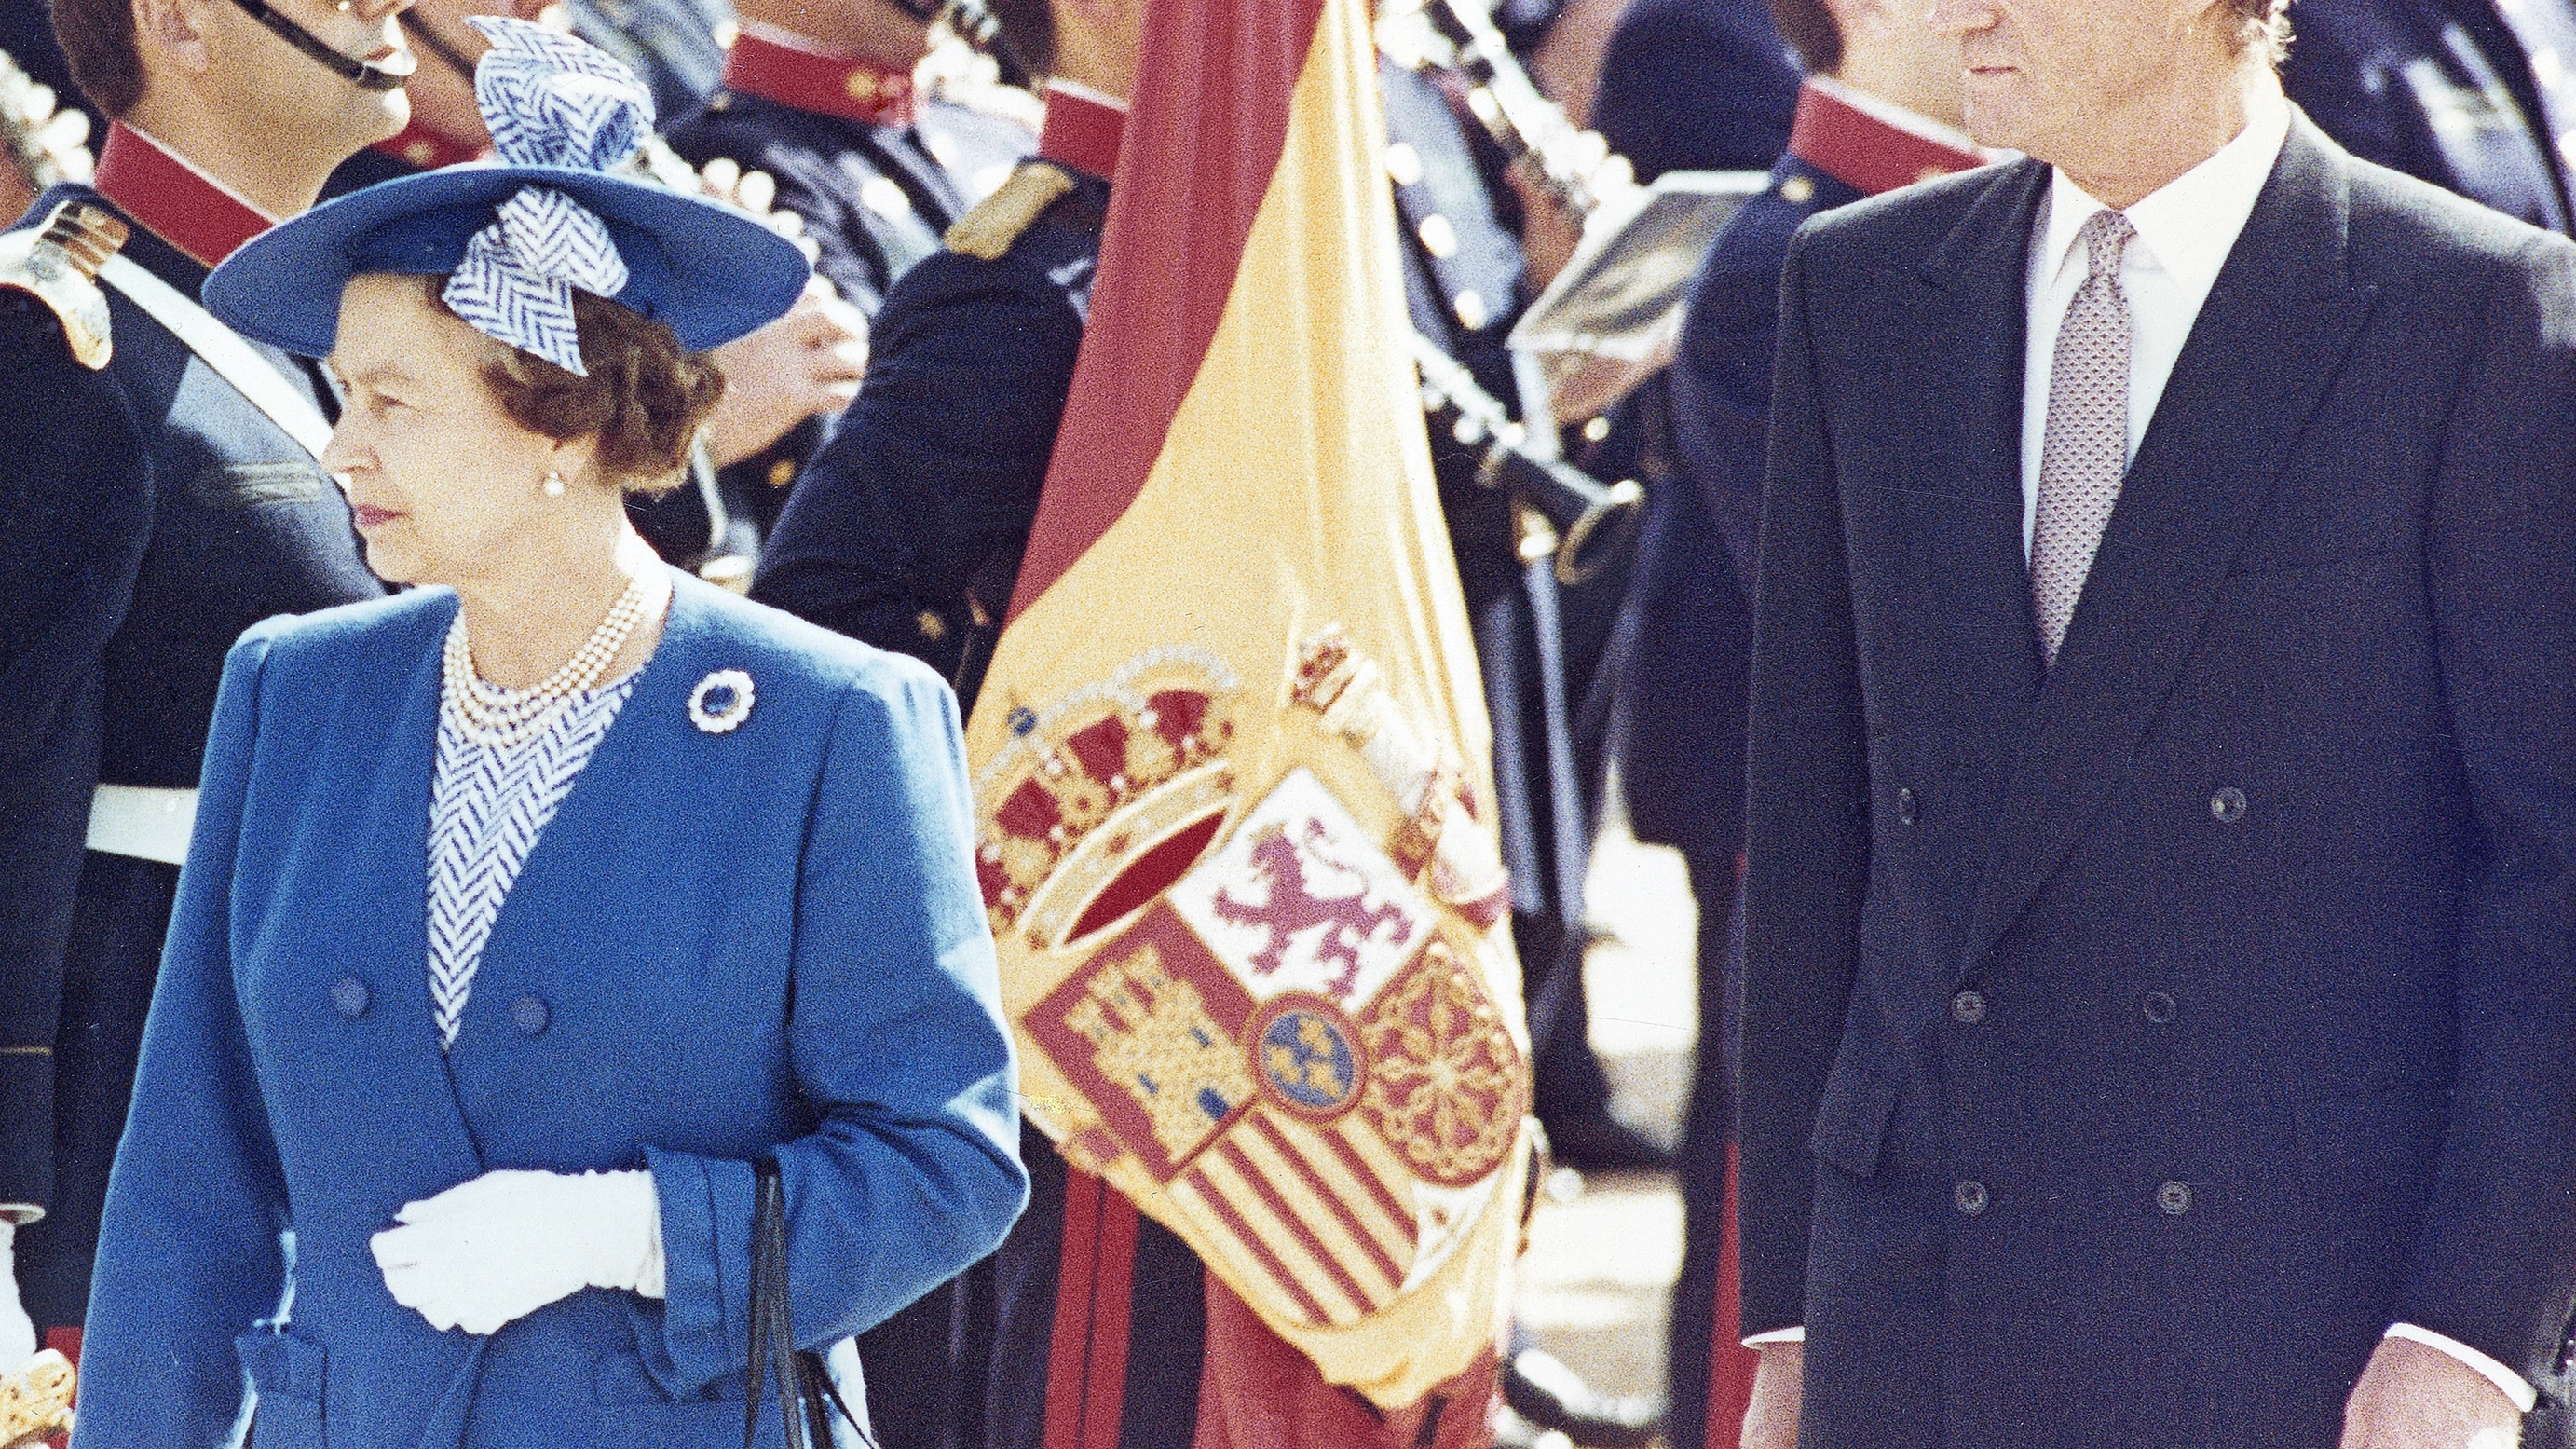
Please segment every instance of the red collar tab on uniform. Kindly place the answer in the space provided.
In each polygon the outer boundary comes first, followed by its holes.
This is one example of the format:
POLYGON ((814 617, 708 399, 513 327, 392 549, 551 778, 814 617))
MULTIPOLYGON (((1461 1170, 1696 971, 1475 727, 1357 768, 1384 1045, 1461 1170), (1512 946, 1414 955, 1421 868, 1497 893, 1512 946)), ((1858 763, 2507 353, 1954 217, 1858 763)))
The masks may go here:
POLYGON ((1977 154, 1886 122, 1810 83, 1801 89, 1788 150, 1792 156, 1870 196, 1986 164, 1977 154))
POLYGON ((274 220, 163 145, 120 122, 113 122, 95 168, 94 187, 136 222, 205 266, 217 266, 243 244, 275 224, 274 220))
POLYGON ((914 118, 913 84, 909 76, 847 51, 826 48, 779 30, 763 35, 745 25, 728 53, 721 84, 729 89, 755 95, 800 110, 831 115, 866 124, 906 125, 914 118))
POLYGON ((1107 99, 1057 82, 1047 87, 1045 120, 1038 151, 1038 156, 1105 179, 1114 178, 1122 146, 1127 114, 1125 108, 1107 99))
POLYGON ((432 169, 484 160, 493 154, 490 145, 460 141, 432 129, 416 117, 395 137, 374 144, 374 149, 421 169, 432 169))

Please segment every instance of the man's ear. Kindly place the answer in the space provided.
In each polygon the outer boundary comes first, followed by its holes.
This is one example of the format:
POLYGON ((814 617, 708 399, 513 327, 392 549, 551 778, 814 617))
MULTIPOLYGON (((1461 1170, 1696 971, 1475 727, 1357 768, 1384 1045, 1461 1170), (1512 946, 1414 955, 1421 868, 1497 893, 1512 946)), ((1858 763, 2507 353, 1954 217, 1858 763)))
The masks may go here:
POLYGON ((207 13, 208 0, 131 0, 137 49, 148 73, 157 61, 201 76, 214 67, 208 36, 210 18, 207 13))

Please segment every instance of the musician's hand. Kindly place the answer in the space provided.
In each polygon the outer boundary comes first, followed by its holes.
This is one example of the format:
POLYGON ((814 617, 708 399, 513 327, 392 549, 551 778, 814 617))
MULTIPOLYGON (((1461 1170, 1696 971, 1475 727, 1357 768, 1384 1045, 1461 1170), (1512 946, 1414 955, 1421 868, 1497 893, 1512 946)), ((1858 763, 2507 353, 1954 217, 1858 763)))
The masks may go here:
POLYGON ((1761 1346, 1751 1396, 1740 1434, 1740 1449, 1797 1449, 1802 1392, 1803 1342, 1789 1341, 1761 1346))
POLYGON ((727 388, 707 426, 708 450, 719 468, 763 451, 807 417, 840 411, 856 396, 867 362, 867 323, 863 314, 836 295, 828 281, 817 276, 794 308, 781 318, 736 341, 714 349, 712 356, 727 378, 727 388))
POLYGON ((35 1354, 37 1347, 35 1328, 22 1304, 14 1270, 14 1222, 0 1215, 0 1374, 16 1370, 35 1354))
POLYGON ((2428 1345, 2408 1339, 2390 1338, 2381 1340, 2347 1402, 2340 1449, 2512 1449, 2519 1443, 2521 1414, 2496 1385, 2454 1357, 2428 1345))
POLYGON ((1565 206, 1555 193, 1533 179, 1523 165, 1512 165, 1505 174, 1520 203, 1523 216, 1521 239, 1527 278, 1533 289, 1545 289, 1567 265, 1583 236, 1583 219, 1565 206))

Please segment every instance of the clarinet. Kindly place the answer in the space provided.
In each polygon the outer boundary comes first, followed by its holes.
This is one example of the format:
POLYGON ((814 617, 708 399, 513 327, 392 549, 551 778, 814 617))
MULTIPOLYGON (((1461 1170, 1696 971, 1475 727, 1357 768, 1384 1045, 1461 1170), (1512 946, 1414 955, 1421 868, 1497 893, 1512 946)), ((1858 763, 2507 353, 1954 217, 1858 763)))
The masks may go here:
POLYGON ((1512 419, 1504 405, 1481 387, 1467 370, 1432 340, 1414 332, 1411 341, 1428 426, 1477 454, 1477 483, 1513 495, 1545 518, 1558 536, 1555 569, 1559 584, 1570 587, 1589 579, 1635 530, 1642 516, 1643 488, 1633 478, 1607 485, 1571 464, 1541 456, 1528 447, 1524 425, 1512 419))
POLYGON ((90 118, 76 107, 58 107, 53 89, 35 81, 5 52, 0 52, 0 146, 5 146, 8 162, 38 194, 64 182, 87 183, 96 163, 86 144, 90 118))
POLYGON ((1633 167, 1596 132, 1576 128, 1561 107, 1542 94, 1478 0, 1401 0, 1389 5, 1377 28, 1381 49, 1409 69, 1453 72, 1466 84, 1466 108, 1507 156, 1576 216, 1588 216, 1608 197, 1635 188, 1633 167))

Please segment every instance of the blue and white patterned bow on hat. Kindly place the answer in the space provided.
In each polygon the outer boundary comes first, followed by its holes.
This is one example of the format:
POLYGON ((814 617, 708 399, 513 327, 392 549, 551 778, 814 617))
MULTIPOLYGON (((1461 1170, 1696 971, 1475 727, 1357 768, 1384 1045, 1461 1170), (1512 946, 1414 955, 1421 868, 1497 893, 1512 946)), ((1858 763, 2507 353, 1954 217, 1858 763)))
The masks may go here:
MULTIPOLYGON (((631 159, 651 132, 655 114, 650 94, 629 68, 583 41, 516 19, 477 16, 468 21, 494 44, 476 68, 476 98, 503 164, 608 171, 631 159)), ((473 237, 442 295, 456 315, 484 334, 585 376, 570 294, 574 287, 611 299, 626 287, 629 273, 602 219, 560 189, 530 184, 496 208, 496 220, 473 237)))

